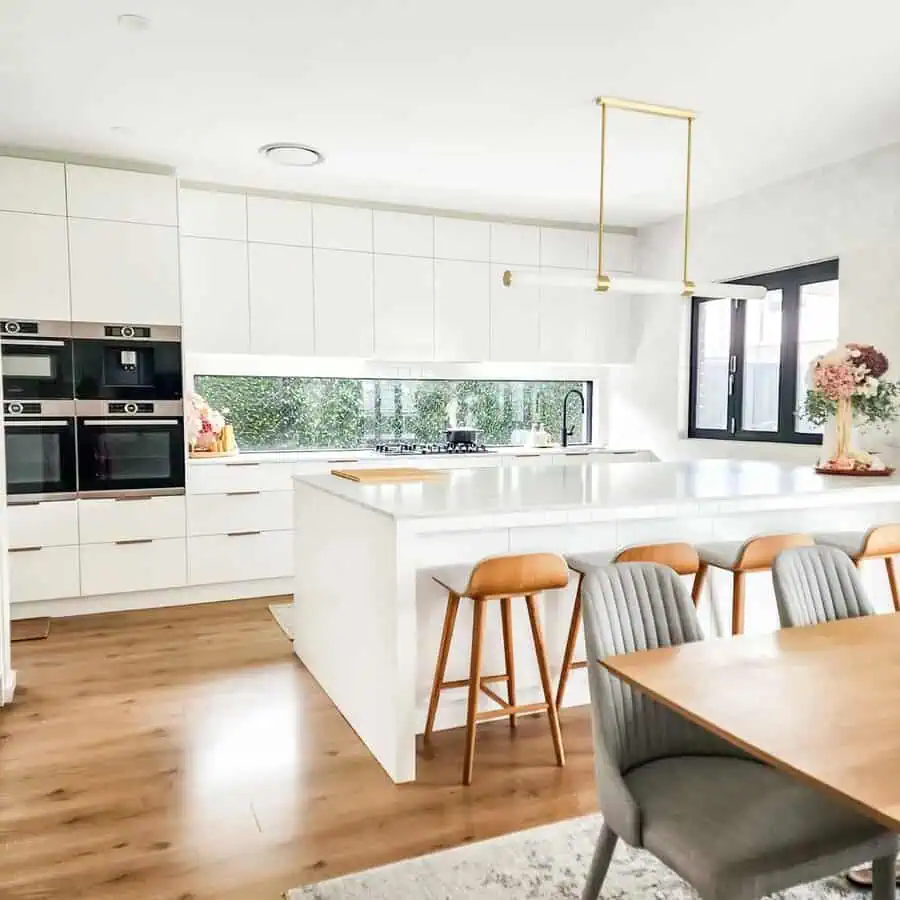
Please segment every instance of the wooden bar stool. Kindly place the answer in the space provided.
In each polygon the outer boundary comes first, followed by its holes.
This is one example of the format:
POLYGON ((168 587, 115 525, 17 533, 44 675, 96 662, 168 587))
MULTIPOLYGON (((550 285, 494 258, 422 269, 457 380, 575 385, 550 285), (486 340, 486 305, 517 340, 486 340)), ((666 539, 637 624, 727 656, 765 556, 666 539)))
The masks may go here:
POLYGON ((817 544, 835 547, 845 552, 858 568, 864 559, 883 559, 887 573, 894 609, 900 613, 900 600, 895 572, 893 556, 900 554, 900 524, 888 524, 874 527, 862 532, 839 532, 815 534, 814 539, 817 544))
POLYGON ((562 664, 556 700, 557 710, 561 709, 570 671, 587 667, 587 661, 572 661, 581 625, 582 588, 585 575, 591 568, 601 567, 620 562, 654 562, 670 567, 679 575, 695 575, 691 596, 696 607, 699 602, 706 570, 701 573, 700 561, 696 550, 690 544, 682 542, 666 543, 635 546, 623 549, 616 554, 592 553, 569 555, 567 561, 570 568, 578 574, 578 578, 572 614, 562 664))
POLYGON ((547 711, 557 764, 563 767, 565 759, 559 723, 553 697, 545 645, 537 605, 537 595, 544 591, 566 587, 569 579, 566 562, 560 555, 549 553, 501 556, 484 559, 471 568, 459 566, 441 568, 433 573, 434 580, 448 591, 448 600, 430 700, 424 738, 427 743, 432 733, 441 690, 468 686, 466 741, 462 782, 469 786, 472 780, 477 722, 508 716, 510 727, 515 728, 517 714, 547 711), (524 596, 545 702, 516 706, 511 600, 513 596, 524 596), (459 603, 464 597, 473 600, 473 625, 469 678, 456 681, 444 681, 459 603), (503 675, 481 675, 485 609, 487 601, 499 600, 501 616, 506 671, 503 675), (499 706, 500 710, 477 711, 479 690, 499 706), (507 701, 486 685, 505 681, 507 688, 507 701))
POLYGON ((774 559, 782 551, 789 548, 814 545, 813 538, 808 534, 790 533, 757 536, 744 542, 735 541, 717 542, 701 544, 696 548, 700 558, 700 570, 697 577, 704 580, 710 566, 728 571, 733 574, 732 615, 731 635, 741 635, 744 629, 745 575, 750 572, 771 570, 774 559))

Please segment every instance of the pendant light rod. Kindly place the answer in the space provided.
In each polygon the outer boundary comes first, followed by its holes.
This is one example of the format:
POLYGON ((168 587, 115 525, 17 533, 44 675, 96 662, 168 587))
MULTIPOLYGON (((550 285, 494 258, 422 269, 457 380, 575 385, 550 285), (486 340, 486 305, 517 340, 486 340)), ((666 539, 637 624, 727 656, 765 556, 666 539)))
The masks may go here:
POLYGON ((694 119, 697 115, 696 111, 631 100, 608 97, 595 97, 595 105, 619 109, 656 116, 680 119, 694 119))
MULTIPOLYGON (((597 281, 595 287, 598 291, 602 290, 601 284, 604 271, 603 265, 604 259, 604 235, 605 181, 606 144, 607 106, 604 102, 601 106, 601 133, 600 166, 599 211, 597 267, 597 281)), ((606 285, 608 289, 608 279, 606 285)))
POLYGON ((687 119, 687 141, 685 187, 684 239, 683 254, 683 268, 682 279, 684 283, 684 294, 688 296, 692 295, 694 286, 688 277, 689 259, 691 201, 692 157, 693 116, 687 119))

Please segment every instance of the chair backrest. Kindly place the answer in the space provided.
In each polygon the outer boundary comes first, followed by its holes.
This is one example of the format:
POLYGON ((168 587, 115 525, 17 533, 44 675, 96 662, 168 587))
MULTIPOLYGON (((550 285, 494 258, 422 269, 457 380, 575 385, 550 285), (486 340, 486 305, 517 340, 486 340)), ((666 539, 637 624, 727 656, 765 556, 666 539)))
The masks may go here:
POLYGON ((699 568, 700 562, 698 552, 691 544, 682 542, 666 543, 632 546, 619 551, 614 560, 615 563, 635 562, 654 562, 667 566, 680 575, 696 574, 699 568))
POLYGON ((767 535, 751 538, 744 543, 738 556, 737 569, 745 571, 764 570, 769 570, 778 554, 789 548, 814 545, 814 540, 811 535, 800 533, 789 533, 767 535))
POLYGON ((779 617, 782 627, 795 627, 874 614, 874 610, 866 594, 857 571, 850 558, 842 550, 825 545, 784 550, 775 560, 773 566, 773 579, 779 617))
POLYGON ((743 755, 737 750, 613 676, 597 662, 605 657, 648 649, 679 645, 703 639, 695 609, 684 584, 672 569, 656 563, 624 563, 588 570, 583 581, 583 617, 594 733, 595 770, 600 807, 611 828, 631 844, 640 841, 640 812, 621 776, 644 763, 661 758, 686 755, 743 755))
POLYGON ((873 527, 867 534, 863 549, 864 554, 873 556, 884 555, 895 555, 900 554, 900 524, 889 524, 873 527))
POLYGON ((472 570, 466 592, 467 596, 475 598, 514 596, 534 594, 547 590, 567 587, 570 571, 564 558, 556 553, 533 553, 529 554, 499 556, 486 558, 477 563, 472 570))

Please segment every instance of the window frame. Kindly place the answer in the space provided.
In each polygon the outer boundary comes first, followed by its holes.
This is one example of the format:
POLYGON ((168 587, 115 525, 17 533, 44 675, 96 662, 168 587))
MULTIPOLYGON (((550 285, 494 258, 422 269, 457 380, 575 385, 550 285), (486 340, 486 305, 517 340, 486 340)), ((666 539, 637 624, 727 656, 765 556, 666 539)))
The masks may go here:
POLYGON ((701 305, 716 298, 692 297, 690 328, 690 363, 688 429, 688 438, 734 441, 820 445, 823 439, 822 435, 796 431, 795 414, 800 399, 797 395, 797 372, 800 296, 803 285, 839 279, 839 259, 820 262, 732 280, 731 283, 764 285, 768 290, 780 290, 782 294, 782 319, 779 376, 778 429, 765 432, 743 428, 744 357, 746 300, 731 300, 731 327, 729 364, 730 380, 725 429, 697 428, 696 423, 697 375, 701 305))

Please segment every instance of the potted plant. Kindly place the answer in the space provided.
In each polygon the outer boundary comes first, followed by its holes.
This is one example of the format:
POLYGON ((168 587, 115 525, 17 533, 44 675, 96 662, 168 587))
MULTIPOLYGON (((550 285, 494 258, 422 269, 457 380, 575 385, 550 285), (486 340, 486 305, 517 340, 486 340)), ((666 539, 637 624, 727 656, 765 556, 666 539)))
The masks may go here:
POLYGON ((238 452, 232 426, 226 423, 227 408, 220 411, 213 409, 201 395, 192 392, 187 404, 186 415, 186 428, 191 456, 216 455, 232 455, 238 452))

